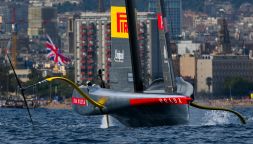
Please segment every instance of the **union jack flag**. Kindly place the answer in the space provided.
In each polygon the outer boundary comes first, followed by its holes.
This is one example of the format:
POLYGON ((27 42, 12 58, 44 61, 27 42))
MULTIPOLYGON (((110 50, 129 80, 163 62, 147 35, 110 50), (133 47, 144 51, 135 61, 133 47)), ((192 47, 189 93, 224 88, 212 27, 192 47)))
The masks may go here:
POLYGON ((46 34, 47 38, 45 45, 47 49, 50 52, 47 55, 47 57, 51 59, 56 63, 60 65, 63 65, 68 63, 69 61, 70 63, 70 59, 64 56, 60 53, 60 49, 57 47, 55 45, 52 41, 50 37, 47 35, 46 34))

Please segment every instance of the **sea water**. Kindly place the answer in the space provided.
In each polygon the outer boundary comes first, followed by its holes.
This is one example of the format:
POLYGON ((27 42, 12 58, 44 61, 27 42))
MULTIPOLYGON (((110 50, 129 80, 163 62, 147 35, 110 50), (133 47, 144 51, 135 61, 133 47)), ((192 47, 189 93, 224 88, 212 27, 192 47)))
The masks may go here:
POLYGON ((189 124, 184 125, 153 127, 131 128, 122 125, 110 116, 109 119, 109 127, 107 128, 105 116, 95 116, 89 117, 81 116, 69 110, 34 109, 31 109, 31 112, 33 120, 33 126, 30 122, 26 109, 0 109, 0 143, 3 144, 8 143, 13 144, 28 144, 26 143, 51 144, 64 143, 68 144, 73 143, 73 144, 80 143, 113 143, 117 144, 122 143, 155 143, 188 144, 221 144, 225 143, 230 144, 246 143, 251 144, 253 143, 253 107, 249 107, 245 108, 237 108, 233 109, 242 113, 247 119, 247 124, 241 125, 239 119, 232 114, 226 112, 214 111, 207 111, 191 108, 190 113, 191 114, 189 124))

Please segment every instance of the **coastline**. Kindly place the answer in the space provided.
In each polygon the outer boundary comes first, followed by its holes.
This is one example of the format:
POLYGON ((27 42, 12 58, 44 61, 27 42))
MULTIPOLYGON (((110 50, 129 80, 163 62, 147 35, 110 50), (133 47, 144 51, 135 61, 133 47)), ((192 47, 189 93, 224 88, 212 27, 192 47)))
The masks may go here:
POLYGON ((72 103, 68 103, 64 102, 64 103, 55 102, 54 101, 46 105, 42 106, 41 107, 41 108, 52 109, 56 109, 71 110, 72 109, 71 104, 72 103))
POLYGON ((212 107, 220 107, 224 108, 239 107, 252 107, 253 105, 253 100, 251 99, 231 99, 233 100, 229 99, 217 99, 215 100, 196 100, 194 101, 198 103, 198 104, 211 106, 212 107))
MULTIPOLYGON (((203 105, 205 105, 213 107, 231 108, 234 107, 252 107, 253 105, 253 100, 249 99, 237 99, 239 100, 232 99, 234 100, 228 99, 218 99, 216 100, 195 100, 196 103, 203 105)), ((72 103, 68 102, 61 103, 53 101, 47 105, 41 106, 41 108, 54 109, 61 109, 70 110, 72 109, 71 104, 72 103)))

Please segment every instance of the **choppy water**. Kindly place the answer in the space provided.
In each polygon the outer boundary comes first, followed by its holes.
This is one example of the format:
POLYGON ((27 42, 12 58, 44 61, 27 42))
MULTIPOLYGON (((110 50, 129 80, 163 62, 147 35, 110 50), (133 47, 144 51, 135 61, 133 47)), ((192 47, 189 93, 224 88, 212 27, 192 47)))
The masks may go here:
POLYGON ((192 108, 191 111, 191 119, 188 125, 173 126, 134 128, 125 127, 114 121, 113 123, 114 127, 104 128, 105 124, 101 116, 95 117, 84 117, 67 110, 59 110, 37 109, 31 110, 34 122, 34 127, 30 124, 27 113, 25 109, 0 109, 0 144, 5 143, 18 144, 22 143, 55 144, 60 143, 64 144, 77 143, 143 143, 143 144, 150 143, 167 143, 183 144, 187 143, 194 144, 198 143, 200 144, 207 143, 214 144, 222 143, 232 144, 244 143, 253 144, 253 108, 237 108, 235 109, 248 118, 246 125, 241 125, 238 119, 231 114, 225 112, 205 111, 192 108))

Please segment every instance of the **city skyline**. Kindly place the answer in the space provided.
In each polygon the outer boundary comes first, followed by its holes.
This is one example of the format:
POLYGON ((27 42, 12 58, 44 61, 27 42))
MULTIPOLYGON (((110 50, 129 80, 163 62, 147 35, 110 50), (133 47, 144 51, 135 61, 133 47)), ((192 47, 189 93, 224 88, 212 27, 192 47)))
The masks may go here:
MULTIPOLYGON (((101 13, 101 17, 97 19, 95 17, 100 13, 92 12, 73 13, 69 12, 56 14, 57 8, 39 8, 42 6, 32 6, 22 2, 17 5, 26 5, 27 9, 23 14, 16 15, 17 19, 16 24, 19 28, 17 30, 17 50, 18 68, 34 67, 49 71, 55 65, 45 58, 36 56, 37 55, 46 55, 43 44, 43 35, 50 32, 50 37, 54 38, 54 42, 60 47, 63 52, 74 60, 71 66, 76 68, 75 74, 77 81, 95 80, 98 69, 103 69, 103 79, 110 83, 110 66, 111 56, 116 53, 111 51, 111 41, 109 37, 107 38, 101 34, 110 32, 105 29, 102 21, 107 21, 106 23, 110 24, 109 12, 101 13), (83 40, 76 42, 78 39, 77 35, 79 27, 75 26, 76 20, 86 21, 94 24, 94 37, 90 38, 88 37, 83 40), (77 43, 83 44, 86 43, 91 45, 90 40, 92 40, 93 48, 81 49, 81 45, 77 46, 77 43), (93 57, 91 65, 84 65, 83 62, 87 62, 93 57), (77 52, 85 54, 78 59, 77 52), (33 24, 37 28, 37 32, 34 31, 33 24), (57 44, 57 36, 61 40, 57 44), (86 53, 89 49, 93 54, 86 53), (26 16, 27 20, 20 21, 26 16), (77 64, 78 62, 82 62, 82 66, 77 64), (108 50, 104 49, 107 44, 108 50), (88 18, 87 15, 94 15, 88 18), (26 23, 27 28, 23 26, 26 23), (24 33, 29 35, 25 37, 24 33), (33 7, 36 10, 32 11, 33 7), (38 16, 40 12, 41 17, 38 16), (100 28, 104 29, 102 32, 100 28)), ((250 10, 245 16, 245 9, 250 9, 252 5, 246 3, 235 9, 232 4, 228 2, 205 1, 202 13, 182 9, 184 2, 174 0, 173 2, 166 1, 167 3, 166 8, 175 8, 169 13, 174 14, 169 19, 176 19, 174 24, 169 23, 170 27, 174 26, 178 27, 170 31, 171 35, 175 34, 176 29, 179 29, 176 35, 180 35, 180 40, 178 37, 171 42, 172 49, 175 60, 176 68, 175 66, 176 73, 180 76, 187 75, 181 70, 179 65, 184 65, 180 62, 180 58, 188 54, 195 56, 197 60, 204 55, 247 55, 251 57, 253 46, 252 42, 253 38, 253 32, 251 31, 253 23, 253 19, 247 15, 253 14, 250 10), (213 10, 223 9, 225 13, 214 13, 213 10)), ((151 82, 155 71, 154 67, 159 68, 159 66, 153 65, 153 57, 155 52, 151 49, 159 46, 154 36, 157 31, 155 28, 156 18, 155 13, 150 13, 151 17, 142 18, 141 23, 137 26, 144 26, 140 32, 144 32, 144 35, 139 35, 140 46, 143 52, 142 54, 143 60, 141 63, 144 70, 143 77, 148 78, 147 83, 151 82), (147 19, 151 18, 152 22, 147 19)), ((6 30, 2 31, 1 40, 1 52, 3 55, 5 46, 8 42, 8 38, 12 29, 5 29, 12 26, 7 22, 5 17, 11 18, 13 10, 9 2, 0 7, 2 17, 1 28, 6 30)), ((147 7, 150 11, 155 11, 156 4, 153 3, 156 1, 146 1, 151 3, 147 7), (154 9, 152 10, 152 5, 154 9)), ((20 10, 16 9, 17 14, 20 10)), ((206 92, 209 92, 206 87, 206 92)), ((143 12, 137 12, 140 14, 143 12)), ((56 72, 55 70, 51 72, 56 72)))

